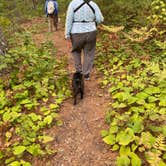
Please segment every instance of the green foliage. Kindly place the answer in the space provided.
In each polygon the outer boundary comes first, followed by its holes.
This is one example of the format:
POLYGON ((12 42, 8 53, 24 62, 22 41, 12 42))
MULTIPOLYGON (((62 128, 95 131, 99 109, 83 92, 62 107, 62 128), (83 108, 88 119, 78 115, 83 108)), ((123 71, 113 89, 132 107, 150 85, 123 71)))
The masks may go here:
POLYGON ((0 5, 1 12, 0 13, 0 26, 7 37, 8 39, 8 35, 10 38, 10 35, 14 32, 23 29, 20 27, 20 23, 32 18, 36 16, 40 16, 44 14, 44 5, 45 1, 40 1, 40 2, 35 0, 34 2, 36 2, 34 7, 33 1, 23 0, 25 1, 19 0, 13 0, 11 1, 1 0, 0 5))
MULTIPOLYGON (((147 21, 146 17, 150 14, 151 10, 150 11, 151 0, 150 1, 144 0, 140 1, 136 0, 127 0, 129 1, 123 0, 114 0, 110 1, 106 0, 94 0, 99 6, 100 7, 105 18, 105 23, 109 25, 122 25, 128 28, 134 26, 146 25, 147 21)), ((65 14, 69 3, 71 0, 62 0, 60 1, 59 2, 59 8, 61 12, 63 18, 65 18, 65 14)))
POLYGON ((60 105, 66 97, 70 95, 70 92, 68 88, 68 80, 66 71, 64 69, 67 61, 63 58, 63 63, 58 61, 51 53, 55 53, 51 42, 43 43, 38 49, 32 41, 30 33, 25 32, 22 34, 16 34, 14 39, 18 41, 14 48, 11 48, 6 56, 0 56, 0 125, 0 129, 2 137, 0 138, 0 142, 4 142, 0 151, 0 165, 3 164, 14 166, 21 165, 29 166, 31 164, 22 160, 26 154, 34 156, 38 156, 55 153, 55 152, 47 148, 46 144, 54 139, 50 136, 44 134, 43 130, 54 125, 60 125, 61 122, 57 113, 60 105))
POLYGON ((0 22, 1 26, 5 28, 6 27, 11 25, 11 21, 9 19, 2 16, 0 16, 0 22))
MULTIPOLYGON (((152 59, 149 62, 150 56, 146 57, 146 52, 142 45, 134 42, 126 43, 125 42, 120 32, 115 46, 114 40, 110 42, 110 36, 104 35, 104 36, 98 45, 98 55, 96 59, 96 65, 99 71, 103 72, 102 88, 107 88, 110 95, 110 109, 107 113, 106 118, 107 123, 111 123, 108 131, 102 131, 103 142, 111 146, 112 151, 119 151, 119 156, 117 159, 117 165, 121 166, 126 165, 141 165, 142 163, 140 152, 149 164, 154 165, 161 165, 166 161, 164 156, 166 143, 165 142, 166 134, 165 136, 166 102, 166 95, 165 91, 166 87, 166 67, 164 58, 159 61, 152 59), (139 56, 137 51, 139 51, 141 52, 139 56)), ((156 54, 155 50, 153 53, 156 54)))
POLYGON ((105 22, 110 25, 122 25, 126 27, 131 27, 134 25, 146 25, 146 17, 149 13, 150 12, 149 7, 150 9, 151 0, 150 1, 144 0, 140 1, 136 0, 127 0, 129 1, 123 0, 114 0, 110 1, 106 0, 95 0, 100 7, 105 17, 105 22))
POLYGON ((123 33, 126 38, 127 38, 133 42, 140 42, 144 43, 149 40, 151 40, 151 44, 154 43, 153 45, 155 45, 156 49, 161 50, 162 50, 161 55, 162 58, 164 58, 166 54, 166 46, 165 37, 166 31, 164 27, 165 27, 166 15, 166 3, 162 0, 153 0, 151 4, 151 12, 148 17, 149 23, 144 27, 136 29, 137 28, 132 28, 132 30, 130 33, 130 34, 123 33))
POLYGON ((31 166, 31 164, 30 163, 23 160, 19 161, 15 161, 9 164, 9 166, 31 166))
POLYGON ((155 141, 155 143, 153 145, 153 150, 151 151, 146 152, 145 154, 148 162, 153 166, 163 165, 163 166, 165 165, 161 158, 162 154, 162 152, 165 152, 166 150, 166 146, 164 140, 165 142, 165 138, 161 135, 159 135, 155 141))
POLYGON ((160 26, 162 26, 166 20, 166 5, 165 1, 161 0, 153 0, 151 4, 151 11, 152 11, 150 16, 149 17, 149 21, 150 21, 152 25, 157 26, 155 25, 160 26))

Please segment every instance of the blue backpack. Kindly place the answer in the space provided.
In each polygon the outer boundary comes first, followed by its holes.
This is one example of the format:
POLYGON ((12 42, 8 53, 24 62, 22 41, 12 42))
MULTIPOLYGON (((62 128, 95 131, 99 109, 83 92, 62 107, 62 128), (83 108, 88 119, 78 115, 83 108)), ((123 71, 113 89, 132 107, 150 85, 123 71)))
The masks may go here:
POLYGON ((53 0, 49 0, 47 4, 47 14, 58 14, 58 9, 57 2, 53 0))

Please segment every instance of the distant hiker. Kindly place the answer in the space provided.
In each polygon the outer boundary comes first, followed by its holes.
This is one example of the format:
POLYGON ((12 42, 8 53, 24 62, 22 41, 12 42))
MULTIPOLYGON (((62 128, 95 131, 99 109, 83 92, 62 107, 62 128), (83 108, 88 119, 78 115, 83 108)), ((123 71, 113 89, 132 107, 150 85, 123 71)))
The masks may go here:
POLYGON ((58 28, 58 4, 56 0, 46 0, 45 5, 45 9, 46 15, 48 18, 49 33, 50 32, 54 30, 57 30, 58 28))
POLYGON ((94 57, 95 53, 96 43, 97 29, 96 24, 103 22, 104 19, 102 14, 97 4, 94 2, 90 0, 72 0, 69 5, 66 18, 66 22, 65 37, 67 39, 69 46, 71 42, 72 44, 72 51, 71 51, 74 58, 76 72, 82 72, 84 76, 85 79, 88 80, 90 79, 90 73, 93 66, 94 57), (84 61, 82 66, 81 59, 81 53, 82 49, 84 53, 84 61))

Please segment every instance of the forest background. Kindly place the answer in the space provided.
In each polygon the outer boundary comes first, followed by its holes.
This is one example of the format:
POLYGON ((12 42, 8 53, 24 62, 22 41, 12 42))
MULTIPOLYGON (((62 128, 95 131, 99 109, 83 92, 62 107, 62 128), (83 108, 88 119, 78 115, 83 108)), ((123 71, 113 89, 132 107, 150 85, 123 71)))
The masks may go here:
MULTIPOLYGON (((95 61, 96 70, 103 75, 101 83, 101 88, 107 89, 110 96, 110 104, 106 114, 106 122, 108 123, 109 129, 101 131, 101 138, 110 147, 112 151, 117 151, 119 155, 116 162, 118 166, 139 165, 165 166, 166 160, 166 146, 165 142, 166 136, 166 42, 166 5, 165 0, 94 0, 100 7, 105 18, 104 25, 99 27, 99 40, 97 44, 97 55, 95 61)), ((27 166, 31 165, 31 158, 46 155, 51 155, 57 153, 46 144, 53 139, 43 133, 45 128, 50 128, 54 123, 58 126, 62 125, 57 112, 62 102, 71 95, 68 85, 68 76, 65 70, 66 60, 60 61, 50 56, 57 52, 52 48, 53 44, 49 41, 42 43, 41 47, 36 47, 32 39, 33 33, 42 27, 47 28, 46 23, 32 26, 30 32, 26 31, 22 24, 30 21, 36 18, 46 18, 44 8, 45 0, 14 0, 10 1, 2 0, 0 2, 0 115, 0 164, 15 166, 23 165, 27 166), (54 97, 56 101, 51 101, 49 97, 54 97)), ((59 14, 61 25, 64 26, 66 11, 70 0, 59 0, 59 14)))

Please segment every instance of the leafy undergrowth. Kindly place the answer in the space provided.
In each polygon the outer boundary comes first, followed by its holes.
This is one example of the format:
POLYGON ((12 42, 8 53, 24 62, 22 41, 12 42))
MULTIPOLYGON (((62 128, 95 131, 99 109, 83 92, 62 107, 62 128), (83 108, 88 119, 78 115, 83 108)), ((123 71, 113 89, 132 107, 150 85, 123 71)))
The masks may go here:
POLYGON ((11 48, 7 55, 3 56, 0 56, 0 136, 0 165, 20 166, 21 165, 27 166, 31 165, 30 160, 31 157, 35 156, 35 157, 52 154, 56 153, 56 149, 52 150, 49 146, 48 142, 52 141, 54 139, 45 133, 44 129, 49 128, 53 125, 61 125, 62 123, 58 116, 58 110, 60 105, 66 97, 70 95, 70 92, 68 88, 68 80, 66 70, 65 72, 66 59, 63 59, 60 63, 55 56, 55 51, 51 48, 54 48, 52 43, 50 42, 43 43, 39 48, 36 47, 31 38, 29 33, 25 33, 23 34, 16 34, 12 44, 17 42, 17 46, 11 48))
POLYGON ((164 58, 160 58, 160 54, 158 53, 155 60, 148 55, 152 53, 152 45, 149 45, 149 51, 148 49, 148 45, 131 42, 127 40, 118 38, 118 36, 110 39, 111 35, 104 35, 103 39, 98 44, 98 55, 96 59, 96 65, 99 71, 103 73, 104 77, 102 83, 102 88, 107 88, 110 95, 110 105, 106 117, 107 124, 110 124, 109 130, 102 130, 103 141, 111 147, 112 151, 119 151, 119 156, 117 159, 117 165, 120 166, 130 166, 128 165, 137 166, 143 165, 160 166, 165 166, 166 160, 166 83, 166 66, 164 58))

